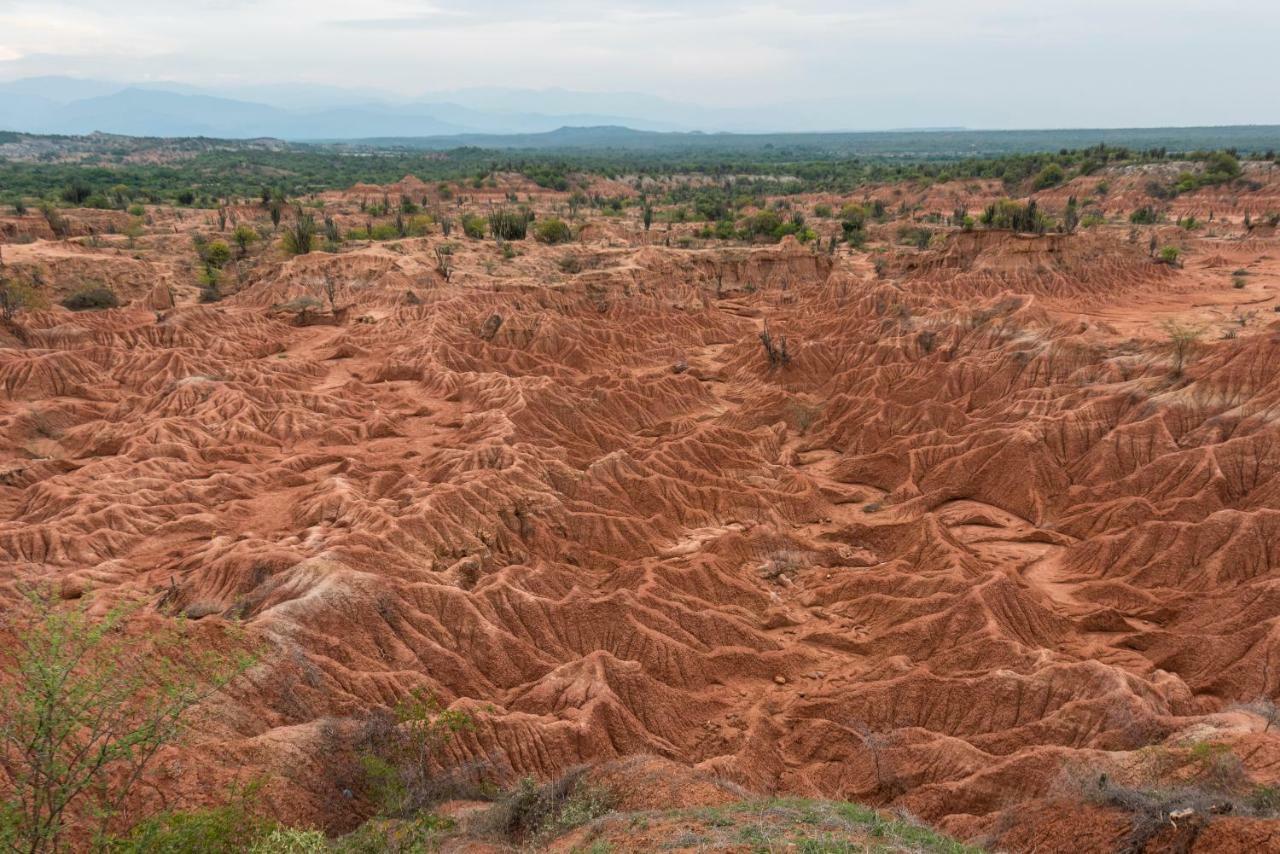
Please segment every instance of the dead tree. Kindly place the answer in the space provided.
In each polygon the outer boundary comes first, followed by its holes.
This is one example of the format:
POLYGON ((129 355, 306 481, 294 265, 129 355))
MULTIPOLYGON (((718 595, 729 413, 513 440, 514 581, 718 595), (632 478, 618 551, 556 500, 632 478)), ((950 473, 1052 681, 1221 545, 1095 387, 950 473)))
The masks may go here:
POLYGON ((775 343, 766 319, 763 329, 759 335, 771 368, 783 367, 790 364, 790 357, 787 339, 785 335, 779 337, 775 343))
POLYGON ((332 312, 336 313, 336 300, 337 284, 328 273, 325 273, 323 279, 323 291, 328 300, 332 312))

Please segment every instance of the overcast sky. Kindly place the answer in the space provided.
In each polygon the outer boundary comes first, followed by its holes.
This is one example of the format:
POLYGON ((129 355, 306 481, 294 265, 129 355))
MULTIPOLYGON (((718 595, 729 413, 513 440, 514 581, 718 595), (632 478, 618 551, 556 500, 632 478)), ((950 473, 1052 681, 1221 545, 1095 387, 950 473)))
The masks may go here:
POLYGON ((214 87, 256 83, 311 83, 374 88, 402 95, 479 86, 642 92, 712 106, 765 106, 781 102, 831 101, 834 127, 880 128, 905 126, 1036 127, 1280 123, 1280 0, 791 0, 768 2, 713 0, 462 0, 355 2, 348 0, 0 0, 0 80, 48 74, 128 80, 175 81, 214 87))

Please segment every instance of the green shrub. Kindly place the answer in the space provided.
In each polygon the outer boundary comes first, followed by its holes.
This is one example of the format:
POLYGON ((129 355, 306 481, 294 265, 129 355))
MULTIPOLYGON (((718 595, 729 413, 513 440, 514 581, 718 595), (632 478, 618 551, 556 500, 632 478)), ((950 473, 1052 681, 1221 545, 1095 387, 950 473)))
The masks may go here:
POLYGON ((553 217, 537 223, 534 230, 535 239, 540 242, 548 244, 556 244, 568 242, 572 239, 572 231, 569 225, 559 218, 553 217))
POLYGON ((21 311, 41 308, 45 307, 46 303, 44 296, 31 281, 11 279, 0 276, 0 318, 11 322, 21 311))
POLYGON ((1177 247, 1171 246, 1166 246, 1161 248, 1158 254, 1159 260, 1163 263, 1173 266, 1177 266, 1181 252, 1177 247))
POLYGON ((246 254, 250 245, 258 240, 258 235, 253 228, 245 224, 242 224, 237 226, 233 233, 232 237, 238 248, 241 256, 246 254))
MULTIPOLYGON (((283 827, 251 811, 248 795, 240 794, 228 805, 189 811, 170 811, 137 824, 125 836, 109 838, 99 847, 106 854, 188 854, 194 852, 217 854, 325 854, 333 849, 322 831, 283 827)), ((244 790, 248 793, 255 793, 260 786, 252 785, 244 790)))
MULTIPOLYGON (((145 633, 130 620, 140 606, 119 605, 93 615, 91 597, 67 604, 52 591, 39 591, 6 606, 11 628, 0 655, 0 681, 7 689, 0 696, 0 747, 7 786, 0 790, 0 839, 10 851, 49 852, 68 850, 67 828, 106 832, 108 821, 117 816, 157 755, 182 735, 186 713, 248 667, 251 661, 199 650, 180 624, 147 614, 145 633)), ((171 847, 145 845, 131 851, 210 850, 201 846, 171 847)), ((242 816, 233 823, 243 826, 249 824, 242 816)))
POLYGON ((903 226, 898 229, 897 235, 899 244, 914 246, 919 249, 927 249, 932 238, 932 231, 926 228, 913 226, 903 226))
POLYGON ((778 230, 783 224, 779 215, 775 211, 765 210, 748 217, 743 222, 741 230, 744 239, 752 240, 763 237, 775 240, 779 239, 778 230))
POLYGON ((226 805, 198 810, 166 812, 135 825, 125 837, 110 840, 104 847, 110 854, 186 854, 197 851, 212 854, 229 854, 253 850, 256 843, 268 836, 275 827, 272 822, 254 814, 249 807, 258 786, 251 786, 226 805))
POLYGON ((486 222, 484 218, 475 214, 464 214, 461 219, 461 225, 465 236, 474 239, 483 239, 486 227, 486 222))
POLYGON ((435 697, 417 689, 392 710, 378 710, 370 714, 364 725, 361 754, 365 789, 384 816, 402 817, 424 809, 445 794, 453 781, 446 775, 441 775, 433 763, 445 746, 461 732, 475 730, 475 721, 468 712, 444 707, 435 697))
POLYGON ((63 189, 61 193, 62 200, 73 205, 79 205, 89 198, 93 192, 91 187, 81 179, 77 178, 69 182, 63 189))
POLYGON ((95 286, 82 289, 64 299, 61 304, 66 308, 73 311, 96 310, 115 308, 120 304, 117 295, 107 287, 95 286))
POLYGON ((1056 186, 1065 180, 1065 173, 1061 166, 1056 163, 1051 163, 1042 169, 1036 176, 1033 183, 1034 189, 1041 190, 1056 186))
POLYGON ((842 231, 845 239, 851 246, 860 247, 866 243, 866 236, 865 228, 868 217, 866 209, 859 205, 851 204, 844 206, 840 213, 842 231))
POLYGON ((1154 224, 1159 221, 1159 215, 1153 206, 1149 205, 1145 205, 1133 211, 1130 215, 1129 219, 1132 224, 1145 225, 1154 224))
MULTIPOLYGON (((453 819, 428 813, 418 813, 405 819, 395 820, 383 818, 375 818, 365 822, 349 834, 337 840, 328 850, 338 854, 425 854, 439 850, 442 838, 455 829, 456 823, 453 819)), ((251 854, 275 854, 275 852, 260 851, 256 849, 251 854)))
POLYGON ((540 838, 550 838, 587 823, 611 811, 615 798, 610 790, 588 783, 583 768, 570 771, 559 779, 542 785, 530 778, 524 779, 477 820, 483 831, 501 835, 514 841, 535 842, 540 838))
POLYGON ((231 250, 226 242, 219 240, 215 240, 205 245, 202 253, 202 259, 206 264, 215 269, 220 269, 228 263, 232 256, 231 250))
POLYGON ((844 222, 851 222, 856 224, 860 228, 864 226, 869 215, 867 210, 864 206, 857 204, 852 203, 842 206, 840 213, 840 219, 844 222))
POLYGON ((1241 173, 1241 169, 1238 159, 1228 151, 1214 151, 1205 158, 1204 174, 1202 178, 1203 183, 1213 184, 1229 182, 1239 177, 1241 173))
POLYGON ((832 217, 832 209, 830 205, 824 204, 817 204, 814 208, 814 216, 821 218, 828 219, 832 217))

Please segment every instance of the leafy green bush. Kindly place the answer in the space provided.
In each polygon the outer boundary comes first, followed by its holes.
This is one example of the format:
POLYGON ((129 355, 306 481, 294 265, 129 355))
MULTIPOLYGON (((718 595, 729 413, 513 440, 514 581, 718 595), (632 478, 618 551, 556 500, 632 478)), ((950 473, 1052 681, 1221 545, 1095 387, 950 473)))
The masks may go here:
POLYGON ((225 805, 189 811, 172 811, 160 814, 137 824, 124 837, 112 839, 103 847, 112 854, 187 854, 195 851, 230 854, 252 850, 257 842, 268 836, 275 826, 271 821, 254 814, 249 806, 261 785, 250 785, 225 805))
POLYGON ((1181 252, 1177 247, 1171 246, 1165 246, 1159 250, 1158 257, 1161 262, 1171 266, 1177 266, 1181 252))
POLYGON ((445 745, 460 733, 476 729, 474 719, 464 711, 446 708, 433 696, 418 689, 391 710, 377 710, 366 720, 362 737, 361 761, 368 793, 383 815, 397 817, 410 815, 432 804, 447 788, 451 781, 433 766, 433 759, 445 745))
POLYGON ((557 780, 541 785, 531 778, 524 778, 517 787, 505 795, 477 821, 481 829, 521 842, 535 842, 540 838, 549 838, 586 823, 611 811, 615 798, 611 791, 587 782, 585 768, 572 770, 557 780))
POLYGON ((1159 214, 1152 205, 1146 205, 1134 210, 1130 215, 1129 219, 1131 224, 1145 225, 1156 224, 1159 220, 1159 214))
POLYGON ((1202 182, 1212 184, 1225 183, 1240 177, 1241 169, 1238 159, 1228 151, 1213 151, 1206 156, 1204 162, 1204 173, 1202 177, 1202 182))
MULTIPOLYGON (((161 749, 181 737, 186 711, 215 693, 251 663, 251 659, 199 651, 181 626, 148 620, 147 632, 132 631, 128 621, 137 608, 118 604, 101 616, 92 616, 90 600, 66 605, 52 592, 42 590, 9 607, 15 630, 0 652, 0 678, 7 687, 0 697, 0 752, 7 785, 0 793, 0 837, 16 850, 35 852, 66 851, 68 827, 105 832, 161 749)), ((210 850, 201 846, 177 848, 146 845, 129 851, 210 850)), ((240 816, 233 823, 241 827, 249 824, 240 816)))
POLYGON ((62 200, 73 205, 79 205, 89 198, 93 192, 92 188, 83 180, 79 178, 75 178, 64 187, 61 193, 62 200))
POLYGON ((258 240, 258 235, 254 229, 244 223, 237 226, 233 233, 232 237, 237 246, 242 257, 246 254, 250 245, 258 240))
POLYGON ((741 228, 743 239, 752 240, 763 237, 774 240, 778 239, 776 232, 783 224, 781 218, 776 212, 766 209, 744 219, 741 228))
POLYGON ((464 214, 461 219, 461 225, 465 236, 474 239, 483 239, 486 227, 486 222, 484 218, 475 214, 464 214))
POLYGON ((232 256, 231 250, 227 243, 221 240, 215 240, 205 245, 202 253, 202 259, 206 264, 215 269, 220 269, 228 263, 232 256))
POLYGON ((568 242, 572 239, 572 231, 569 225, 559 218, 553 217, 537 223, 534 230, 535 239, 540 242, 548 244, 556 244, 568 242))
POLYGON ((897 235, 899 244, 914 246, 919 249, 928 249, 932 236, 932 232, 930 229, 916 226, 903 226, 898 229, 897 235))
POLYGON ((865 229, 868 216, 867 210, 863 206, 854 204, 848 204, 841 209, 840 214, 842 232, 845 239, 851 246, 860 247, 865 244, 867 235, 865 229))
POLYGON ((46 305, 44 296, 33 283, 29 281, 6 278, 0 274, 0 318, 11 322, 21 311, 42 308, 46 305))
POLYGON ((1056 186, 1064 181, 1066 176, 1062 167, 1056 163, 1051 163, 1043 168, 1034 179, 1033 186, 1035 190, 1041 190, 1056 186))
MULTIPOLYGON (((337 840, 328 850, 338 854, 426 854, 440 849, 442 838, 454 830, 457 824, 453 819, 429 813, 418 813, 405 819, 374 818, 365 822, 349 834, 337 840)), ((253 854, 277 854, 272 852, 254 850, 253 854)))
POLYGON ((99 286, 85 288, 65 298, 61 304, 66 308, 73 311, 98 310, 116 308, 120 304, 117 295, 107 287, 99 286))

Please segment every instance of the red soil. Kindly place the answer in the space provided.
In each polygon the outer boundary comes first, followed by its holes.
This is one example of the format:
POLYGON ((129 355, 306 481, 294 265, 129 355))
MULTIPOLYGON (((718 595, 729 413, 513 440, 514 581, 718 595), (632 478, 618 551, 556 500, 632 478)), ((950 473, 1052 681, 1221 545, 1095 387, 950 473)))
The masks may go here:
MULTIPOLYGON (((30 312, 0 350, 0 580, 52 582, 68 595, 142 599, 210 626, 242 621, 268 652, 231 695, 203 712, 199 743, 171 754, 157 782, 179 802, 210 798, 234 776, 268 771, 267 803, 286 819, 343 829, 359 817, 342 795, 332 740, 348 717, 421 688, 476 714, 480 726, 451 747, 454 757, 545 778, 580 763, 653 753, 755 791, 833 797, 901 807, 965 838, 1000 832, 1010 851, 1062 839, 1060 850, 1106 850, 1124 830, 1124 817, 1087 806, 1080 817, 1053 806, 1064 764, 1128 768, 1147 745, 1209 740, 1234 745, 1252 783, 1280 780, 1280 736, 1230 704, 1280 694, 1280 431, 1279 241, 1226 225, 1188 237, 1185 268, 1159 266, 1123 226, 1074 235, 955 234, 943 250, 892 250, 880 276, 864 253, 831 257, 800 246, 698 251, 657 246, 631 222, 601 224, 594 243, 500 258, 492 244, 461 241, 451 283, 433 270, 436 236, 257 265, 236 297, 200 307, 179 258, 187 238, 157 230, 140 261, 117 241, 99 249, 46 241, 4 247, 7 264, 42 267, 60 288, 92 268, 135 302, 107 313, 30 312), (335 280, 338 315, 304 327, 270 307, 319 288, 335 280), (1160 319, 1208 328, 1183 378, 1173 379, 1160 319), (770 368, 758 337, 786 337, 790 364, 770 368), (581 256, 583 273, 560 272, 564 255, 581 256), (170 294, 180 305, 158 317, 150 307, 170 294), (1250 270, 1244 289, 1230 285, 1235 268, 1250 270)), ((1275 824, 1230 818, 1203 830, 1194 850, 1275 849, 1275 824)))

